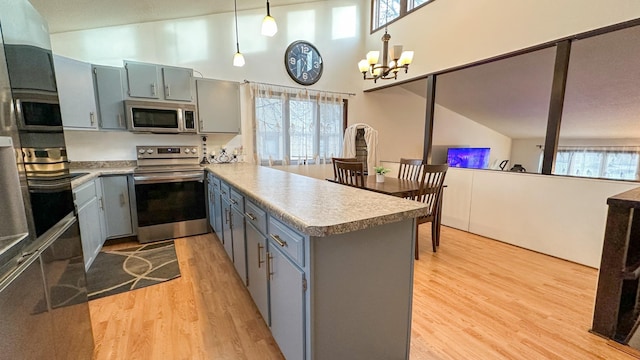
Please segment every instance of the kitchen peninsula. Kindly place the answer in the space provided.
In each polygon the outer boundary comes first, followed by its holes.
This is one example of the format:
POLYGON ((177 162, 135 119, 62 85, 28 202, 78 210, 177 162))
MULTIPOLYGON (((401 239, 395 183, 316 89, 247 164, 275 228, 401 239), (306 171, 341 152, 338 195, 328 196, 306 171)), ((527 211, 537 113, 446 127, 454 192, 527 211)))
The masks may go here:
POLYGON ((242 280, 246 280, 250 292, 285 356, 300 359, 369 359, 373 358, 409 359, 415 218, 427 212, 423 204, 303 176, 267 167, 236 163, 209 165, 210 199, 217 207, 211 208, 213 215, 223 226, 223 241, 227 247, 227 233, 237 234, 234 227, 241 226, 245 228, 246 252, 233 241, 233 251, 228 250, 242 280), (237 264, 246 261, 246 275, 237 264), (239 222, 232 214, 236 212, 242 215, 239 222))

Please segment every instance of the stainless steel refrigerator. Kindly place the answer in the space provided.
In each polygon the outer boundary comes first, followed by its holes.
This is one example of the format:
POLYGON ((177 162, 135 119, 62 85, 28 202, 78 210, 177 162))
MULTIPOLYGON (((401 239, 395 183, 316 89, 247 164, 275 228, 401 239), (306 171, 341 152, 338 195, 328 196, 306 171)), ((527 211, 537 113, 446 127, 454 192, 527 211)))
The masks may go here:
POLYGON ((50 43, 46 22, 27 0, 0 0, 0 358, 15 359, 91 359, 94 347, 88 304, 85 273, 79 227, 73 204, 71 181, 60 112, 50 43))

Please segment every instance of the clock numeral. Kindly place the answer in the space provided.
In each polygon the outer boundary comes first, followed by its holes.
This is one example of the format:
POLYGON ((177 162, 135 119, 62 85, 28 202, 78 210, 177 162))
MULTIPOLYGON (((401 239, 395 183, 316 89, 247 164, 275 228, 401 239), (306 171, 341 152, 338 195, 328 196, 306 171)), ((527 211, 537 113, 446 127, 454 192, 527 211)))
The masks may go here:
POLYGON ((320 67, 320 63, 317 61, 316 60, 313 64, 313 66, 316 70, 317 69, 320 67))
POLYGON ((294 57, 290 57, 289 62, 291 65, 295 65, 296 63, 296 58, 294 57))
POLYGON ((303 74, 302 72, 302 77, 304 80, 308 80, 309 75, 307 74, 309 73, 304 72, 303 74))
POLYGON ((301 51, 303 52, 301 53, 307 54, 310 50, 308 46, 302 46, 301 51))

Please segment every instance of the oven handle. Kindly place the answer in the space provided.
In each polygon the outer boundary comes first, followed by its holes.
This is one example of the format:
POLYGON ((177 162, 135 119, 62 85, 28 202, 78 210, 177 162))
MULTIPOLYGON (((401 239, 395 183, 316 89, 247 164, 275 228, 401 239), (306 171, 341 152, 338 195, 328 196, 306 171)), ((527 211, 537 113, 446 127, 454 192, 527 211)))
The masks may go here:
POLYGON ((148 184, 159 183, 180 182, 195 181, 204 182, 204 172, 199 172, 197 173, 175 174, 176 173, 163 175, 161 174, 134 175, 134 184, 148 184))

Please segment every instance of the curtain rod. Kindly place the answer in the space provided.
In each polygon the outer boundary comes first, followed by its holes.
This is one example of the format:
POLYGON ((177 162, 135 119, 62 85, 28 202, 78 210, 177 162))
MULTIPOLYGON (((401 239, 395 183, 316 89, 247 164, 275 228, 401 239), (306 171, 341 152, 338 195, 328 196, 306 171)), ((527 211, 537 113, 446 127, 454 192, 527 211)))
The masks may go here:
POLYGON ((243 83, 251 83, 264 85, 273 86, 292 89, 297 90, 308 90, 312 91, 343 95, 354 96, 357 94, 353 93, 348 93, 332 91, 318 90, 305 88, 288 86, 261 82, 251 81, 245 79, 243 83))

